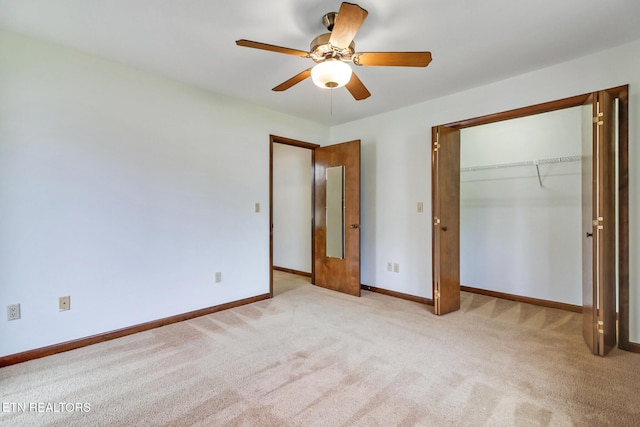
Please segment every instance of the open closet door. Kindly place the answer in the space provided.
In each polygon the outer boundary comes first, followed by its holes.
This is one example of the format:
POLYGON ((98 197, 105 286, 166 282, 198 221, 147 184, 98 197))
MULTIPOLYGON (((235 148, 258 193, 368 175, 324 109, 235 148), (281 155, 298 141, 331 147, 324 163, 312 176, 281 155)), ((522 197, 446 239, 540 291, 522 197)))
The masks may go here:
POLYGON ((616 281, 615 264, 616 260, 615 249, 616 220, 615 215, 615 174, 610 172, 615 169, 615 99, 603 90, 591 96, 583 108, 582 179, 583 265, 583 335, 586 343, 594 355, 605 356, 616 344, 616 314, 615 295, 616 281))
POLYGON ((432 235, 433 277, 433 290, 434 310, 435 314, 440 315, 460 309, 460 130, 443 126, 434 129, 434 141, 432 149, 432 189, 433 231, 432 235))
POLYGON ((314 205, 315 285, 360 297, 361 284, 360 279, 360 140, 339 144, 315 148, 315 200, 314 205))

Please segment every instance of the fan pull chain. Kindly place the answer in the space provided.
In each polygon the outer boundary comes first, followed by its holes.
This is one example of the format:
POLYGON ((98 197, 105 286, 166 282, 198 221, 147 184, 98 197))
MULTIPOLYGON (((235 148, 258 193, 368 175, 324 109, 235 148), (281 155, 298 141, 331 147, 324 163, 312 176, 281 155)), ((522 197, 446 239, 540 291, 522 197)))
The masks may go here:
POLYGON ((333 114, 333 89, 330 89, 330 115, 332 118, 333 114))

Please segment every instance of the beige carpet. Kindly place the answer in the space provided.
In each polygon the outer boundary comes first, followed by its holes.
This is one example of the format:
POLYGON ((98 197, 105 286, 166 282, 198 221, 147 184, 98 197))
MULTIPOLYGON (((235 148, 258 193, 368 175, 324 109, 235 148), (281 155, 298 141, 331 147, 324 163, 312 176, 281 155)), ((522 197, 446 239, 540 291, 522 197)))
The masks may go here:
POLYGON ((6 426, 139 425, 268 426, 431 426, 640 425, 640 355, 614 350, 608 358, 591 356, 580 338, 580 315, 464 293, 462 311, 438 318, 429 307, 366 291, 360 299, 308 285, 303 278, 277 272, 277 295, 272 299, 50 357, 0 369, 1 424, 6 426))

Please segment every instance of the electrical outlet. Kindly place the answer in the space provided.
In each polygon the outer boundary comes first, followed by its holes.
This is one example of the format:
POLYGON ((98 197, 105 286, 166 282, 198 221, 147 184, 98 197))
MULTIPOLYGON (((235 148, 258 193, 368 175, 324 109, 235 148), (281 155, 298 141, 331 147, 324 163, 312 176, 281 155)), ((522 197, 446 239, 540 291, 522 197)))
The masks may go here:
POLYGON ((398 263, 394 263, 393 268, 393 270, 395 273, 399 273, 399 265, 398 263))
POLYGON ((7 317, 9 321, 13 320, 17 320, 21 318, 20 308, 20 304, 12 304, 7 306, 7 317))
POLYGON ((215 275, 215 283, 220 283, 222 280, 222 273, 220 272, 216 272, 215 275))
POLYGON ((391 262, 387 262, 387 271, 392 272, 393 270, 393 264, 391 262))
POLYGON ((64 296, 59 298, 59 311, 65 311, 70 310, 70 296, 64 296))

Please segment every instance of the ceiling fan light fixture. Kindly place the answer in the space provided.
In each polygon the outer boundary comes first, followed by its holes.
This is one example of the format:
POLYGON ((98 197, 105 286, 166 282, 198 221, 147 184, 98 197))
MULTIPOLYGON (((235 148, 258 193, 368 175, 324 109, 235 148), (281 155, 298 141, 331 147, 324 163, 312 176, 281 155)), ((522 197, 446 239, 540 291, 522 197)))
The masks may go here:
POLYGON ((348 64, 339 60, 326 60, 326 61, 319 63, 312 68, 311 75, 314 84, 321 88, 327 88, 332 89, 345 86, 351 80, 352 70, 348 64))

